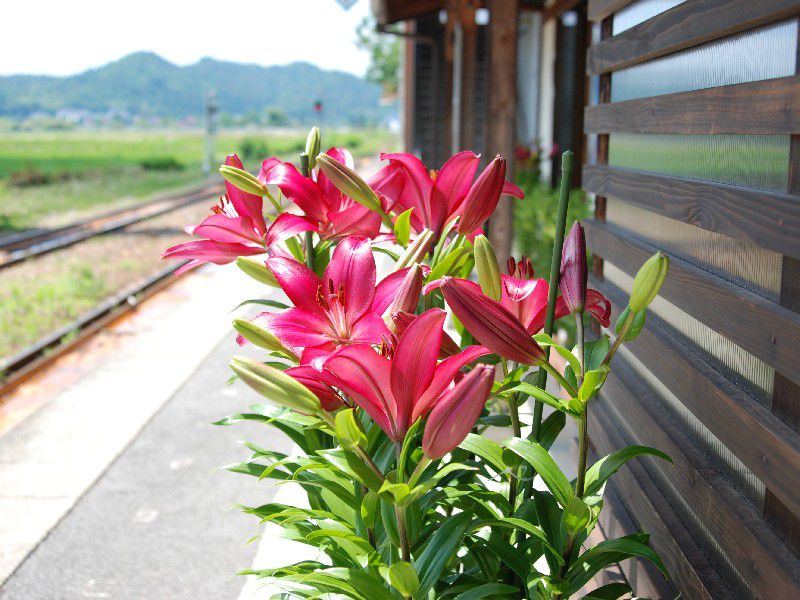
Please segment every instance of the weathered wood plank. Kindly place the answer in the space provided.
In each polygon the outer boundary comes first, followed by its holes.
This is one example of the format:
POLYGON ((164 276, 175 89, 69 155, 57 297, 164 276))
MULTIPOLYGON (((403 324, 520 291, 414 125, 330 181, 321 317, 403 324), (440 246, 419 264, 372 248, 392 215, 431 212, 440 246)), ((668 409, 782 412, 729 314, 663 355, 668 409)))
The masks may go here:
MULTIPOLYGON (((646 326, 637 339, 625 344, 649 370, 727 447, 784 503, 794 511, 800 512, 800 496, 797 492, 800 487, 800 435, 759 402, 733 383, 675 336, 667 324, 653 314, 648 314, 646 326)), ((593 278, 591 284, 611 300, 615 317, 627 303, 627 297, 616 287, 593 278)))
POLYGON ((585 107, 585 129, 587 133, 656 133, 679 134, 784 134, 800 132, 800 76, 786 77, 636 99, 620 102, 585 107))
POLYGON ((610 16, 624 8, 633 2, 635 0, 589 0, 587 17, 591 21, 599 21, 610 16))
POLYGON ((590 48, 587 57, 587 74, 594 75, 622 68, 755 27, 795 15, 800 13, 800 0, 693 0, 681 4, 590 48))
MULTIPOLYGON (((795 383, 800 381, 800 315, 723 279, 667 252, 670 256, 669 274, 660 292, 661 296, 773 367, 795 383)), ((633 277, 642 264, 659 249, 633 237, 618 227, 592 220, 585 223, 588 242, 593 251, 633 277)))
MULTIPOLYGON (((683 593, 683 597, 701 600, 715 600, 734 597, 686 528, 685 523, 675 512, 665 498, 664 494, 641 464, 634 459, 621 468, 611 479, 608 485, 617 496, 625 499, 625 505, 642 531, 649 533, 651 545, 661 557, 669 572, 671 582, 683 593)), ((631 444, 630 440, 623 437, 617 426, 619 420, 605 400, 601 399, 592 410, 592 422, 590 431, 591 443, 600 455, 605 455, 631 444)), ((655 598, 671 598, 675 596, 661 592, 655 598)), ((637 593, 650 594, 647 590, 636 589, 637 593)), ((628 572, 629 579, 634 580, 635 576, 628 572)), ((657 580, 653 577, 653 584, 657 585, 657 580)))
POLYGON ((663 216, 732 238, 750 242, 782 254, 800 258, 800 197, 760 191, 734 186, 600 165, 583 165, 583 188, 587 191, 604 197, 608 196, 622 200, 663 216))
POLYGON ((614 372, 604 386, 605 396, 616 413, 618 422, 623 423, 632 442, 653 446, 667 453, 673 459, 673 465, 660 460, 647 460, 647 470, 655 475, 660 489, 672 486, 700 520, 757 598, 800 598, 800 561, 766 523, 760 511, 738 492, 686 435, 680 424, 657 398, 656 394, 618 354, 614 361, 614 372))

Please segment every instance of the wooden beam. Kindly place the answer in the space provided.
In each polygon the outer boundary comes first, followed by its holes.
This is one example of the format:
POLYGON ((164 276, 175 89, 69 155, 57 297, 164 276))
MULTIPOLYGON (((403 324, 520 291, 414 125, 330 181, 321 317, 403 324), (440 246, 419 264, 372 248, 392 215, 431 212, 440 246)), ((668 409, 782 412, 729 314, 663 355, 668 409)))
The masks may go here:
POLYGON ((610 16, 624 8, 633 2, 635 0, 589 0, 588 5, 588 19, 591 21, 600 21, 610 16))
POLYGON ((646 469, 657 475, 662 487, 671 486, 700 520, 755 596, 761 598, 771 597, 775 590, 782 590, 778 597, 800 598, 800 560, 791 552, 766 523, 760 513, 713 465, 702 451, 691 442, 678 422, 657 399, 657 393, 641 380, 635 370, 620 356, 616 356, 614 370, 604 386, 604 397, 609 399, 620 421, 632 435, 631 442, 654 446, 672 457, 673 464, 658 460, 648 460, 646 469))
POLYGON ((386 25, 419 17, 444 8, 444 0, 373 0, 372 7, 378 23, 382 25, 386 25))
POLYGON ((553 4, 543 10, 543 21, 547 21, 549 19, 559 17, 562 13, 572 9, 582 2, 582 0, 556 0, 553 4))
POLYGON ((587 74, 596 75, 639 63, 709 41, 800 14, 800 0, 693 0, 681 4, 590 48, 588 53, 587 74))
POLYGON ((790 133, 800 133, 800 75, 684 92, 585 107, 585 127, 587 133, 612 133, 727 134, 783 135, 790 133))
MULTIPOLYGON (((661 296, 777 370, 794 382, 800 382, 800 315, 715 275, 667 252, 670 256, 669 274, 660 292, 661 296)), ((635 275, 641 265, 660 249, 635 238, 618 227, 588 220, 585 225, 589 245, 596 254, 613 263, 631 276, 635 275)))
MULTIPOLYGON (((796 494, 800 486, 800 435, 759 402, 733 383, 677 337, 672 328, 651 312, 647 318, 647 325, 636 340, 625 344, 634 354, 684 405, 701 422, 752 472, 783 502, 794 511, 800 511, 800 495, 796 494)), ((616 287, 593 278, 591 284, 611 300, 615 318, 627 303, 627 296, 616 287)))
MULTIPOLYGON (((661 557, 669 571, 671 582, 688 598, 700 600, 717 600, 734 597, 686 527, 685 520, 678 515, 666 499, 663 492, 640 462, 636 459, 630 461, 611 477, 608 485, 618 498, 624 498, 624 503, 642 531, 649 533, 651 546, 661 557)), ((619 418, 611 407, 612 400, 604 393, 591 409, 590 435, 592 444, 599 455, 605 455, 631 444, 631 440, 620 432, 619 418)), ((666 594, 662 589, 651 597, 660 598, 674 598, 675 594, 666 594)), ((637 594, 652 595, 649 591, 636 589, 637 594)), ((629 579, 635 578, 629 574, 629 579)))
MULTIPOLYGON (((491 159, 496 153, 505 157, 509 166, 513 165, 513 153, 516 129, 517 92, 516 87, 517 73, 518 3, 505 0, 488 0, 487 4, 490 10, 489 39, 490 64, 489 69, 490 78, 489 111, 491 126, 487 128, 487 158, 491 159)), ((511 254, 513 233, 513 205, 509 197, 503 197, 490 220, 489 233, 500 263, 504 264, 511 254)), ((506 177, 511 179, 511 172, 506 177)))
POLYGON ((800 196, 764 192, 741 187, 601 165, 583 165, 583 189, 603 197, 610 196, 657 214, 735 239, 751 242, 761 247, 800 259, 800 196))

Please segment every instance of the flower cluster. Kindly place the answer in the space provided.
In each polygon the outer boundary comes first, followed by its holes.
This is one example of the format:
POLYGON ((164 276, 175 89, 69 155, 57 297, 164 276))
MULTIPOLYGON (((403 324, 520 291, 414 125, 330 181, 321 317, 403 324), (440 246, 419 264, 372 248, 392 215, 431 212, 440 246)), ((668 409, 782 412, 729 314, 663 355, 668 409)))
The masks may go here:
MULTIPOLYGON (((666 275, 666 257, 656 255, 634 282, 634 297, 618 322, 614 345, 605 333, 592 342, 584 342, 583 315, 595 318, 599 329, 610 327, 611 303, 598 291, 587 287, 587 253, 582 226, 576 222, 559 253, 561 265, 548 280, 535 275, 529 258, 509 259, 504 275, 482 228, 504 194, 522 198, 521 190, 506 180, 506 161, 498 155, 478 174, 481 158, 468 150, 455 155, 438 171, 429 170, 415 155, 400 153, 380 155, 388 164, 366 180, 356 173, 351 153, 337 147, 319 155, 319 131, 313 129, 299 167, 274 157, 264 160, 255 176, 232 154, 221 168, 228 192, 201 223, 186 230, 199 238, 166 250, 163 257, 189 259, 180 272, 204 263, 236 263, 243 272, 283 292, 290 304, 269 299, 270 310, 234 323, 240 345, 253 344, 266 351, 263 360, 235 356, 230 365, 238 378, 277 406, 222 421, 260 420, 290 435, 300 451, 292 458, 255 446, 254 457, 231 470, 298 483, 308 492, 309 508, 269 505, 247 509, 290 530, 290 536, 320 549, 329 558, 257 573, 280 581, 294 598, 331 594, 359 598, 423 598, 456 595, 485 586, 504 597, 566 598, 577 592, 604 561, 582 558, 578 551, 596 522, 603 484, 611 472, 587 470, 585 454, 588 401, 600 391, 617 347, 639 334, 646 311, 666 275), (578 481, 573 486, 546 455, 567 416, 576 420, 582 433, 578 481), (553 340, 553 323, 572 315, 577 323, 576 344, 572 351, 553 340), (480 434, 498 426, 511 436, 500 444, 480 434), (565 398, 554 396, 544 388, 548 374, 561 385, 565 398), (529 398, 538 407, 529 423, 520 409, 529 398), (529 484, 538 473, 550 492, 536 492, 529 484), (541 408, 546 403, 556 411, 543 422, 541 408), (549 360, 553 348, 564 365, 549 360), (543 556, 549 568, 534 567, 543 556), (551 527, 553 514, 563 525, 551 527)), ((608 554, 614 560, 641 555, 661 565, 641 535, 608 554)), ((641 453, 662 454, 639 446, 612 465, 641 453)))

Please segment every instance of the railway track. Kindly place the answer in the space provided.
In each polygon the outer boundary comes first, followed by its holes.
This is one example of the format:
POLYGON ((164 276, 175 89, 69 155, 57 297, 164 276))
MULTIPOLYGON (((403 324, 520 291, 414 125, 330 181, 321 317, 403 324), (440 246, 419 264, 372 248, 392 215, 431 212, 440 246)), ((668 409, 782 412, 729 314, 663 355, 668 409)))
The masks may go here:
POLYGON ((59 249, 96 236, 124 228, 141 221, 161 215, 207 199, 225 191, 221 182, 206 182, 199 186, 187 191, 175 193, 132 207, 123 208, 62 227, 48 230, 34 230, 0 238, 0 270, 23 260, 59 249))

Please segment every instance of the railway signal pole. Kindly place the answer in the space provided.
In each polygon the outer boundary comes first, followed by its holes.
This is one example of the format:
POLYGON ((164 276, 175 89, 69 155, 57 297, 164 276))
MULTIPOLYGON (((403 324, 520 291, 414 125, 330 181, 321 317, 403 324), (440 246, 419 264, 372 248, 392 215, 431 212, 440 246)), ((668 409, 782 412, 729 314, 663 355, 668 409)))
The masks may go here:
POLYGON ((209 175, 213 166, 215 165, 214 149, 214 138, 217 126, 216 117, 218 111, 218 107, 216 93, 212 91, 207 93, 204 99, 203 121, 204 133, 204 154, 203 171, 205 175, 209 175))

